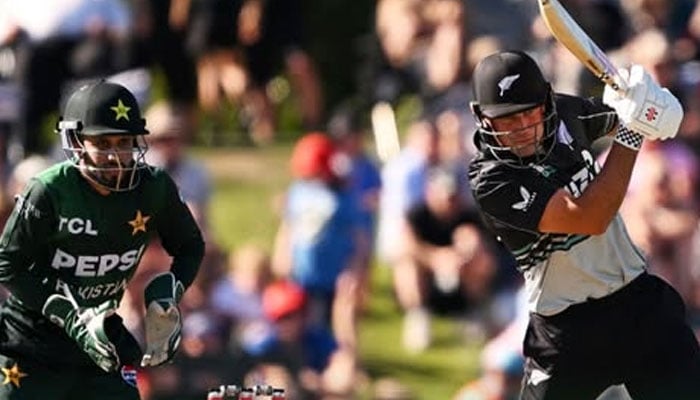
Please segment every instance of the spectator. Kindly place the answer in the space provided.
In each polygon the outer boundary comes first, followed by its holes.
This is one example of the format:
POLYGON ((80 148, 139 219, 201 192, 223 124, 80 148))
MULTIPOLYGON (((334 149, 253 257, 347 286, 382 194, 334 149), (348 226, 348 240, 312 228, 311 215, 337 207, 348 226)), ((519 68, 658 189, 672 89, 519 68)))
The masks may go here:
POLYGON ((210 295, 211 305, 216 314, 232 321, 233 325, 232 345, 241 346, 245 349, 259 345, 269 335, 270 327, 263 313, 262 306, 262 291, 272 278, 269 254, 255 245, 250 244, 231 251, 228 256, 227 277, 214 284, 210 295))
POLYGON ((273 324, 275 335, 258 357, 263 363, 283 366, 294 378, 297 383, 307 394, 308 399, 321 398, 326 395, 345 396, 351 395, 356 386, 357 362, 354 352, 338 344, 329 329, 309 322, 307 296, 302 287, 290 281, 283 281, 272 282, 263 292, 263 307, 265 314, 273 324))
POLYGON ((694 238, 698 231, 698 201, 697 196, 698 160, 693 153, 680 142, 658 143, 651 142, 644 145, 640 151, 638 167, 634 170, 621 212, 633 241, 642 249, 649 263, 649 269, 671 283, 679 292, 686 302, 690 310, 696 313, 700 306, 695 299, 695 292, 699 290, 699 280, 693 273, 699 266, 692 257, 695 245, 694 238))
POLYGON ((206 236, 208 229, 207 212, 211 195, 211 186, 209 174, 202 164, 187 155, 188 143, 187 138, 192 136, 187 130, 189 126, 184 111, 174 104, 165 102, 160 102, 151 106, 146 113, 147 122, 150 133, 147 138, 149 146, 148 160, 153 165, 163 168, 172 176, 178 187, 181 195, 206 236))
MULTIPOLYGON (((141 0, 129 0, 133 7, 133 36, 131 61, 134 66, 142 67, 161 72, 165 83, 164 88, 167 102, 173 105, 178 111, 184 135, 195 135, 197 96, 197 82, 193 56, 187 52, 186 45, 188 36, 192 28, 192 9, 200 3, 189 0, 161 0, 157 1, 141 0)), ((193 136, 186 136, 185 141, 193 140, 193 136)))
POLYGON ((399 235, 405 214, 408 209, 423 199, 426 175, 430 166, 436 164, 439 160, 439 137, 435 126, 430 120, 422 118, 411 124, 406 135, 405 144, 398 155, 386 162, 381 171, 381 177, 383 185, 380 195, 377 240, 377 252, 379 259, 391 266, 402 251, 394 239, 399 235))
POLYGON ((5 11, 6 37, 0 38, 0 42, 16 46, 16 76, 21 94, 20 118, 16 127, 23 154, 44 153, 48 148, 48 144, 42 142, 41 128, 45 118, 58 109, 63 87, 70 79, 82 79, 100 77, 116 72, 126 67, 123 59, 125 46, 131 27, 129 11, 123 2, 82 0, 78 1, 52 0, 51 2, 41 1, 27 1, 11 5, 5 11))
MULTIPOLYGON (((332 116, 328 124, 328 130, 340 152, 347 156, 350 162, 350 171, 347 185, 359 205, 360 221, 370 247, 374 243, 381 182, 380 172, 375 160, 370 157, 366 149, 366 130, 360 117, 359 111, 347 105, 338 108, 332 116)), ((362 263, 361 293, 364 301, 369 294, 369 284, 372 249, 368 248, 366 256, 362 263)))
POLYGON ((291 158, 291 168, 294 180, 288 189, 284 214, 276 238, 273 266, 279 276, 289 277, 302 286, 310 297, 311 317, 312 323, 332 325, 337 338, 346 345, 354 347, 356 340, 356 312, 362 264, 367 258, 367 239, 363 230, 357 201, 347 186, 347 176, 349 172, 349 162, 346 156, 340 154, 328 136, 320 133, 312 133, 304 136, 296 143, 291 158))
POLYGON ((239 103, 248 85, 248 73, 245 69, 245 61, 241 49, 237 47, 238 43, 238 19, 244 1, 206 0, 194 2, 191 6, 190 21, 186 43, 187 50, 196 62, 198 95, 199 103, 203 111, 207 113, 209 118, 220 118, 224 101, 239 103))
POLYGON ((517 399, 520 391, 524 364, 522 342, 526 332, 528 315, 527 310, 527 300, 525 290, 522 286, 517 293, 515 302, 516 313, 506 328, 493 338, 488 341, 482 349, 480 357, 481 375, 475 380, 464 385, 453 398, 453 400, 504 400, 517 399))
POLYGON ((273 139, 276 128, 275 99, 269 95, 268 86, 274 77, 281 72, 285 72, 297 97, 297 103, 302 119, 303 128, 308 130, 319 129, 323 113, 323 93, 314 61, 304 47, 303 28, 303 9, 301 0, 244 0, 238 19, 238 41, 242 46, 247 61, 248 85, 244 100, 253 140, 259 143, 266 143, 273 139))
POLYGON ((449 167, 441 166, 430 169, 425 190, 425 200, 417 203, 407 214, 404 231, 394 239, 401 242, 404 252, 400 260, 394 267, 394 290, 405 313, 403 341, 406 348, 411 351, 423 351, 430 343, 429 313, 435 312, 443 314, 462 315, 479 308, 492 294, 491 285, 497 269, 495 258, 480 225, 479 219, 474 210, 468 207, 460 183, 465 178, 449 167))

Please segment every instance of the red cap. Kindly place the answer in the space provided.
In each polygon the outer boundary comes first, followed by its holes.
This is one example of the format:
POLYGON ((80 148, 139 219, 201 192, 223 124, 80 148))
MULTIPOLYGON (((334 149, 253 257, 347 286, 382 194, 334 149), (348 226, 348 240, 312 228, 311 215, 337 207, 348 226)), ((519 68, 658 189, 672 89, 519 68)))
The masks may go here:
POLYGON ((335 147, 331 139, 325 134, 318 132, 313 132, 302 137, 296 144, 293 150, 291 158, 291 171, 294 177, 302 179, 319 178, 326 180, 332 179, 335 175, 331 164, 335 151, 335 147))
POLYGON ((288 314, 302 310, 306 302, 306 295, 302 287, 295 283, 287 280, 273 282, 267 286, 264 291, 262 297, 263 310, 267 318, 274 321, 288 314))

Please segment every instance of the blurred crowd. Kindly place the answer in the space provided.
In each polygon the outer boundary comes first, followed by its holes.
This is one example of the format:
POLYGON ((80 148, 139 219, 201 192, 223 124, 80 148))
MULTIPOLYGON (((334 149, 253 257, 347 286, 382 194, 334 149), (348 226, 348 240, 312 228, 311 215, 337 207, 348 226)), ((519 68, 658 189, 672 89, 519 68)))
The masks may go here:
MULTIPOLYGON (((538 61, 555 91, 590 96, 602 95, 602 84, 550 35, 538 14, 536 2, 524 0, 376 0, 367 16, 367 29, 350 36, 348 43, 332 42, 338 35, 308 38, 304 18, 315 11, 300 0, 0 0, 0 177, 4 211, 26 180, 59 158, 50 131, 65 93, 83 81, 104 77, 129 87, 146 110, 150 163, 169 170, 207 238, 207 253, 199 275, 181 303, 184 314, 182 350, 173 364, 139 375, 143 399, 201 399, 206 390, 224 383, 265 383, 286 387, 290 399, 350 399, 369 392, 372 399, 412 399, 411 391, 401 382, 382 380, 372 383, 359 358, 361 319, 371 293, 371 268, 388 268, 391 272, 396 309, 403 317, 401 344, 407 353, 421 354, 432 346, 431 323, 435 316, 447 317, 463 328, 466 338, 483 344, 480 376, 454 393, 454 399, 504 400, 517 398, 523 363, 521 344, 525 327, 519 277, 509 254, 486 232, 475 212, 465 173, 473 148, 474 123, 469 111, 472 67, 483 57, 500 49, 515 48, 527 51, 538 61), (207 211, 213 187, 208 172, 188 151, 200 131, 202 120, 214 121, 223 129, 243 129, 253 144, 262 145, 277 141, 279 99, 287 90, 294 94, 301 123, 289 163, 291 181, 276 212, 280 223, 270 250, 250 244, 227 250, 218 246, 210 231, 207 211), (359 60, 353 64, 333 65, 333 69, 352 69, 355 85, 338 99, 329 100, 327 76, 318 67, 325 62, 309 49, 338 47, 359 60), (380 162, 372 148, 371 132, 382 136, 391 125, 399 132, 401 149, 380 162), (397 118, 408 99, 417 105, 406 121, 397 118), (167 92, 152 93, 160 79, 167 92), (377 113, 388 106, 394 113, 377 113)), ((689 318, 700 332, 700 186, 700 8, 694 0, 561 0, 564 6, 617 65, 640 64, 680 99, 686 113, 678 136, 670 141, 644 143, 622 210, 631 236, 648 257, 650 268, 673 284, 685 298, 689 318)), ((166 253, 155 242, 147 251, 119 309, 130 329, 142 339, 143 287, 149 277, 170 265, 166 253)), ((613 387, 605 399, 626 399, 623 389, 613 387)), ((339 0, 337 17, 356 3, 339 0)), ((606 143, 598 144, 598 157, 605 157, 606 143)))

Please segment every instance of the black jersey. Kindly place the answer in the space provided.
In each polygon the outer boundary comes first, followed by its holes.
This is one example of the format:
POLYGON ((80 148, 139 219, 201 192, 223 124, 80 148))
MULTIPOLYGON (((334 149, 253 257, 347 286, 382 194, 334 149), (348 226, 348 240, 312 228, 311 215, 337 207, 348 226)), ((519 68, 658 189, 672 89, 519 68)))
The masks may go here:
POLYGON ((601 170, 591 151, 592 142, 608 133, 617 123, 616 113, 597 99, 589 99, 557 94, 554 99, 559 119, 551 152, 544 162, 521 165, 497 158, 481 143, 477 132, 475 139, 479 152, 470 165, 470 183, 481 214, 489 229, 513 253, 524 276, 530 311, 546 315, 556 314, 571 305, 610 294, 628 283, 645 269, 645 260, 630 239, 618 213, 604 234, 598 235, 556 234, 538 232, 538 225, 549 199, 559 188, 564 188, 577 198, 601 170))
POLYGON ((204 245, 200 231, 187 207, 181 199, 175 184, 164 171, 154 168, 140 171, 140 184, 131 191, 110 193, 106 197, 95 191, 72 163, 67 161, 56 165, 33 178, 17 201, 0 240, 0 282, 8 287, 12 295, 0 310, 0 351, 11 355, 17 353, 38 357, 58 363, 93 364, 57 326, 42 316, 41 309, 46 298, 53 293, 64 293, 64 285, 68 286, 80 306, 94 306, 111 299, 120 300, 127 284, 133 274, 150 239, 157 234, 163 246, 173 258, 172 271, 187 287, 194 278, 204 253, 204 245))

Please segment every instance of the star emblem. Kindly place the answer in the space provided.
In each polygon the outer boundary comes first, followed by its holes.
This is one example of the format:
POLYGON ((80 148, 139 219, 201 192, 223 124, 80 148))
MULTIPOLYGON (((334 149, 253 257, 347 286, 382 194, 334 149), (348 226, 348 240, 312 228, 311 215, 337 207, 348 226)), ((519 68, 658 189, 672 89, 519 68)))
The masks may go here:
POLYGON ((115 117, 115 121, 117 121, 121 119, 121 118, 125 118, 128 122, 129 118, 128 113, 132 107, 128 107, 124 105, 121 99, 119 99, 117 105, 109 108, 115 112, 116 116, 115 117))
POLYGON ((28 374, 21 372, 16 362, 11 368, 2 367, 2 372, 5 377, 2 384, 5 385, 10 384, 10 383, 19 388, 20 386, 20 382, 21 378, 28 376, 28 374))
POLYGON ((132 236, 136 234, 137 232, 141 231, 145 233, 146 231, 146 224, 150 219, 152 217, 142 215, 141 211, 137 209, 136 217, 127 223, 132 226, 133 230, 132 231, 132 236))

